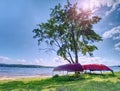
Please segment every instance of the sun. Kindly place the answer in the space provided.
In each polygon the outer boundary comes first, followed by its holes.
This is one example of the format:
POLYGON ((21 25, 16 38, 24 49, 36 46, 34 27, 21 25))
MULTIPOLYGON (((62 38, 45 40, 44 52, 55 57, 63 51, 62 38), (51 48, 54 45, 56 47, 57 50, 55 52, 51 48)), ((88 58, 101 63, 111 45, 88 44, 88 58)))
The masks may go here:
POLYGON ((95 7, 97 3, 98 5, 98 0, 85 0, 80 4, 82 5, 80 5, 83 10, 93 10, 95 7))
POLYGON ((89 4, 85 2, 84 1, 81 8, 84 10, 89 10, 90 8, 89 4))

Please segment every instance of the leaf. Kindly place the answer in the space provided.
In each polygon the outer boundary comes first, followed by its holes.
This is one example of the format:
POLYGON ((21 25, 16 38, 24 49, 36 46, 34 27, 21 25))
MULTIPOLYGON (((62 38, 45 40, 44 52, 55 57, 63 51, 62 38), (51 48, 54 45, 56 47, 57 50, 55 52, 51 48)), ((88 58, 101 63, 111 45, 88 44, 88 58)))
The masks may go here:
MULTIPOLYGON (((99 22, 102 19, 98 16, 96 16, 92 15, 92 11, 89 10, 85 11, 81 9, 78 9, 77 4, 78 3, 72 4, 68 1, 70 0, 67 0, 67 4, 63 7, 61 6, 64 6, 60 4, 60 3, 53 8, 51 10, 50 17, 47 22, 42 23, 37 25, 37 28, 33 30, 34 35, 33 38, 36 38, 38 41, 40 47, 42 43, 46 42, 47 44, 47 46, 55 47, 57 51, 56 50, 57 55, 61 56, 62 57, 67 60, 68 60, 70 56, 68 56, 69 54, 67 53, 71 53, 72 57, 73 60, 75 56, 75 62, 73 63, 77 63, 78 61, 78 54, 81 53, 84 55, 90 54, 88 55, 92 56, 94 51, 95 50, 99 49, 92 43, 102 41, 102 37, 93 30, 93 25, 99 22), (78 12, 79 10, 79 14, 78 12)), ((71 62, 72 64, 72 60, 70 60, 71 62)))

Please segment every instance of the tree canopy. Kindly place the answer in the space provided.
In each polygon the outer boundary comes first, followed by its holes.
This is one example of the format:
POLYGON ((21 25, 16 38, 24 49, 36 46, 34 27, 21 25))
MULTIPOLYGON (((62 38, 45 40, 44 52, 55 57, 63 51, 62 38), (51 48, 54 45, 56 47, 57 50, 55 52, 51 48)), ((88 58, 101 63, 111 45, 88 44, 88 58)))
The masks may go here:
POLYGON ((93 51, 97 49, 98 49, 94 44, 94 42, 98 42, 102 40, 101 36, 96 33, 93 29, 93 25, 97 23, 101 20, 101 18, 92 14, 92 11, 88 10, 79 9, 77 6, 77 3, 73 4, 71 4, 68 0, 67 3, 63 8, 61 4, 56 5, 55 7, 51 9, 50 18, 47 22, 39 24, 38 23, 38 28, 34 29, 33 32, 35 33, 34 38, 36 38, 38 40, 38 44, 41 45, 41 43, 45 42, 48 45, 56 49, 57 56, 58 55, 62 57, 70 63, 78 63, 78 58, 80 53, 84 55, 88 54, 91 56, 93 55, 93 51))

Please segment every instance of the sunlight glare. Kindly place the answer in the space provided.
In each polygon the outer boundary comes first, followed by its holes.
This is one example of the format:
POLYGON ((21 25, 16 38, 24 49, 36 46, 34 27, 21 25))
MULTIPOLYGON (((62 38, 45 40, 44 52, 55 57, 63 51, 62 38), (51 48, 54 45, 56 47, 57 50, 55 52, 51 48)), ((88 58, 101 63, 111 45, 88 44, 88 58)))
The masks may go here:
POLYGON ((80 7, 84 10, 93 10, 95 7, 97 3, 98 5, 98 1, 94 0, 84 0, 81 5, 83 7, 80 7))
POLYGON ((89 6, 85 1, 82 5, 82 9, 84 10, 88 10, 89 8, 89 6))

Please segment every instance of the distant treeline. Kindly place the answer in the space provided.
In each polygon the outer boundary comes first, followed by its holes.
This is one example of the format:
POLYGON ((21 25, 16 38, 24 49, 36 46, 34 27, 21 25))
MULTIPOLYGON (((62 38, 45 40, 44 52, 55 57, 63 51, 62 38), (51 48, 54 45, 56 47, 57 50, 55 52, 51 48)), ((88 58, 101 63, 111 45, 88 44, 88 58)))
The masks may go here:
POLYGON ((114 66, 108 66, 111 67, 120 67, 120 65, 116 65, 114 66))
POLYGON ((35 65, 29 65, 17 64, 0 64, 0 67, 19 67, 24 68, 22 67, 33 68, 54 68, 51 66, 47 66, 35 65))
MULTIPOLYGON (((19 67, 24 68, 22 67, 33 68, 55 68, 51 66, 47 66, 37 65, 29 65, 17 64, 4 64, 0 63, 0 67, 19 67)), ((120 65, 115 65, 117 66, 108 66, 111 67, 120 67, 120 65)))

